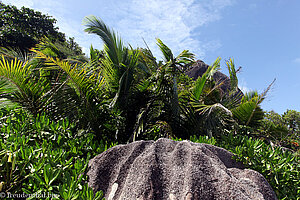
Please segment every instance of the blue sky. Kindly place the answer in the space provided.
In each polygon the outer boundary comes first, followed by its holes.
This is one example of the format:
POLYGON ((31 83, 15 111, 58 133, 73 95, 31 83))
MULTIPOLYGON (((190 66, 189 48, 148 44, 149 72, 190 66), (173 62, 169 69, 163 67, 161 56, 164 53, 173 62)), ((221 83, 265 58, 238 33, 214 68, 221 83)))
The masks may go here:
POLYGON ((227 73, 225 59, 234 58, 236 66, 242 66, 242 70, 239 74, 239 85, 244 91, 255 90, 262 92, 276 77, 276 81, 263 104, 264 110, 273 110, 281 114, 288 109, 300 110, 300 0, 294 0, 160 0, 88 0, 84 1, 74 0, 1 0, 6 4, 10 3, 19 7, 23 6, 32 8, 54 17, 58 20, 57 25, 67 36, 75 37, 75 41, 83 47, 84 52, 88 52, 88 48, 92 43, 94 47, 101 49, 102 43, 98 37, 86 34, 82 22, 85 16, 94 15, 103 19, 105 23, 118 32, 125 42, 137 47, 144 47, 143 37, 158 58, 161 58, 155 43, 155 38, 160 38, 177 54, 186 48, 195 53, 198 58, 210 65, 218 57, 222 57, 222 72, 227 73))

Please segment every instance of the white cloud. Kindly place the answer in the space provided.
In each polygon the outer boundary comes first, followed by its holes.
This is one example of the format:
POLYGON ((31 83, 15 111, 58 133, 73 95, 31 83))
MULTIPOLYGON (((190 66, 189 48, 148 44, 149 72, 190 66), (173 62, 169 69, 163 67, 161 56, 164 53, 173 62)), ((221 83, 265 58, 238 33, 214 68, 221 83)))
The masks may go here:
POLYGON ((244 78, 239 78, 239 82, 238 86, 239 88, 244 94, 248 92, 253 91, 251 89, 247 87, 247 84, 244 78))
MULTIPOLYGON (((217 20, 221 20, 223 8, 233 5, 234 0, 163 0, 127 0, 125 1, 113 0, 109 3, 95 0, 94 3, 76 2, 77 6, 82 3, 82 9, 91 10, 96 6, 98 9, 98 16, 104 19, 105 23, 116 30, 126 42, 130 43, 135 47, 139 46, 144 47, 143 37, 155 55, 160 55, 157 47, 155 38, 159 38, 172 49, 175 55, 181 52, 182 50, 187 49, 196 54, 197 58, 204 59, 206 51, 212 51, 221 47, 221 42, 217 40, 207 41, 202 41, 199 37, 199 33, 196 34, 196 29, 217 20)), ((3 3, 10 3, 19 7, 26 6, 49 14, 58 20, 57 24, 62 32, 69 36, 75 37, 75 41, 81 45, 86 53, 91 43, 98 48, 99 40, 97 37, 88 35, 83 32, 84 27, 82 26, 81 22, 68 17, 76 14, 70 13, 72 9, 71 5, 67 5, 64 1, 54 0, 41 1, 39 0, 19 0, 16 4, 15 0, 4 0, 3 3), (96 42, 93 42, 94 38, 96 42)))
POLYGON ((233 0, 205 0, 201 1, 187 0, 133 0, 129 7, 125 8, 128 10, 126 17, 116 22, 116 29, 120 31, 124 39, 133 45, 144 46, 143 42, 141 38, 145 39, 149 46, 154 52, 154 54, 158 55, 158 49, 155 43, 155 38, 160 38, 165 43, 177 54, 184 49, 188 49, 197 55, 198 58, 204 58, 207 51, 218 49, 222 45, 219 40, 203 42, 194 34, 195 29, 221 18, 221 10, 224 8, 233 4, 233 0))
POLYGON ((300 64, 300 56, 299 58, 296 58, 292 61, 295 63, 300 64))

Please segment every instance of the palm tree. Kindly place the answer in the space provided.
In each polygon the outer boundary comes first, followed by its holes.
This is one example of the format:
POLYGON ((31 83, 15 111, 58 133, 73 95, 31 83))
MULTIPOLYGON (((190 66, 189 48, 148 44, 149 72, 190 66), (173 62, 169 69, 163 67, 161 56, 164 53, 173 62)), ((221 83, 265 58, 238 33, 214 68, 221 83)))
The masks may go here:
POLYGON ((148 72, 148 70, 144 64, 140 60, 140 54, 138 50, 134 50, 131 46, 130 48, 124 46, 122 41, 116 33, 108 27, 105 24, 101 19, 92 16, 90 17, 86 17, 84 22, 87 28, 84 31, 98 35, 102 40, 104 44, 104 57, 100 59, 100 65, 98 66, 104 79, 104 83, 106 90, 113 99, 109 105, 118 113, 121 113, 121 115, 125 121, 123 124, 124 128, 120 127, 117 136, 119 141, 127 141, 129 137, 128 134, 133 131, 137 113, 139 110, 138 105, 141 104, 141 100, 135 98, 137 94, 135 94, 136 90, 135 87, 138 82, 145 77, 148 72), (137 76, 138 73, 142 76, 137 76))
MULTIPOLYGON (((98 136, 102 137, 104 132, 109 129, 115 129, 106 123, 112 123, 113 117, 108 108, 108 102, 105 97, 104 86, 104 79, 101 74, 94 71, 90 66, 91 64, 73 60, 63 60, 59 58, 59 51, 51 42, 43 40, 36 48, 32 49, 35 58, 25 62, 21 61, 16 58, 12 59, 9 53, 2 53, 0 64, 0 94, 2 99, 6 99, 15 102, 35 115, 45 112, 54 120, 67 117, 72 121, 77 122, 78 128, 91 129, 98 136), (106 125, 110 128, 105 128, 106 125)), ((111 135, 110 132, 105 135, 111 135)))
POLYGON ((130 140, 134 140, 141 135, 145 137, 151 137, 152 132, 156 132, 153 136, 157 136, 157 131, 160 132, 161 136, 166 136, 182 134, 181 127, 182 123, 178 87, 178 79, 183 73, 183 69, 186 65, 194 62, 194 55, 187 50, 185 50, 176 57, 174 57, 172 51, 159 39, 157 39, 157 43, 164 57, 164 61, 157 63, 150 49, 142 49, 141 54, 148 68, 153 70, 152 76, 140 83, 137 88, 141 92, 148 94, 148 97, 145 105, 140 109, 133 134, 130 140))
POLYGON ((215 83, 212 78, 215 72, 217 72, 220 68, 220 58, 218 58, 212 65, 208 67, 205 73, 195 81, 189 93, 185 102, 184 112, 186 120, 186 127, 190 127, 188 131, 190 135, 208 134, 211 137, 217 133, 221 131, 222 128, 226 127, 231 124, 232 112, 222 104, 222 98, 215 98, 220 95, 219 93, 219 88, 224 83, 215 83))
POLYGON ((238 84, 237 71, 232 58, 226 62, 230 77, 230 89, 228 93, 218 94, 219 89, 223 82, 219 83, 215 83, 212 79, 213 74, 220 68, 220 58, 218 58, 212 66, 208 67, 207 71, 200 77, 196 80, 194 85, 191 89, 188 102, 190 106, 186 106, 185 111, 188 126, 194 128, 189 131, 194 133, 192 134, 208 134, 210 137, 219 135, 227 131, 239 129, 239 125, 255 128, 259 125, 264 116, 263 111, 260 106, 271 86, 273 81, 269 86, 261 95, 256 92, 247 93, 244 95, 238 88, 238 84))
POLYGON ((263 93, 259 94, 255 91, 249 92, 244 95, 242 99, 240 104, 231 110, 235 119, 239 122, 239 124, 252 127, 258 127, 263 119, 264 117, 264 112, 260 106, 263 101, 266 97, 267 93, 268 92, 275 81, 275 78, 273 81, 263 93))
POLYGON ((220 57, 212 64, 202 76, 195 81, 191 81, 183 74, 185 67, 194 63, 194 55, 187 50, 182 51, 176 58, 170 48, 157 38, 157 44, 163 55, 164 61, 157 62, 150 49, 125 47, 119 36, 100 19, 92 16, 85 18, 86 32, 99 35, 104 44, 104 50, 100 52, 91 47, 90 52, 91 57, 89 61, 83 61, 64 59, 59 49, 45 38, 31 51, 35 54, 35 58, 28 61, 28 56, 17 56, 21 59, 14 58, 8 50, 3 50, 0 62, 0 97, 8 99, 26 108, 35 115, 45 111, 54 119, 67 117, 77 122, 79 127, 87 127, 94 131, 98 136, 106 136, 111 140, 115 137, 118 141, 123 142, 135 140, 139 138, 147 137, 153 133, 162 132, 164 136, 169 135, 185 138, 195 134, 207 134, 211 136, 221 133, 222 129, 233 130, 236 123, 246 126, 254 127, 258 125, 263 117, 263 113, 260 106, 272 84, 261 95, 255 92, 242 95, 238 89, 237 71, 232 59, 226 62, 230 77, 230 92, 222 94, 219 89, 223 83, 217 83, 212 79, 213 75, 220 67, 220 57), (182 84, 184 81, 191 82, 182 84))

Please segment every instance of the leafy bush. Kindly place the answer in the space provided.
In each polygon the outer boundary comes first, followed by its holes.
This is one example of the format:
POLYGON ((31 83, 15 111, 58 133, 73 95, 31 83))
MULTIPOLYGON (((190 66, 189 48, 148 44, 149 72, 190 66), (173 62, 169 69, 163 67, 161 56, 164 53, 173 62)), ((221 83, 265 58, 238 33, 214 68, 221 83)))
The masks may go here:
POLYGON ((300 150, 299 146, 300 142, 300 112, 298 112, 294 110, 288 110, 281 115, 273 111, 266 112, 264 120, 262 122, 260 129, 258 130, 261 134, 267 138, 271 139, 274 144, 275 142, 275 145, 283 146, 298 151, 300 150))
MULTIPOLYGON (((85 173, 90 158, 104 151, 109 147, 103 142, 96 142, 93 135, 82 130, 75 133, 71 131, 74 124, 69 123, 68 119, 62 119, 56 122, 50 121, 48 117, 44 115, 33 117, 21 109, 9 110, 2 108, 0 114, 0 123, 1 127, 0 140, 0 155, 2 159, 0 161, 0 178, 2 181, 0 185, 0 191, 13 194, 49 194, 58 195, 52 199, 102 199, 103 195, 102 192, 98 192, 94 195, 92 189, 87 186, 87 177, 85 173)), ((33 195, 31 199, 35 198, 33 195)))
MULTIPOLYGON (((51 121, 46 115, 39 115, 35 118, 22 109, 10 109, 0 108, 0 154, 1 158, 0 163, 0 177, 2 181, 0 184, 1 191, 13 194, 52 194, 58 195, 51 199, 103 199, 103 192, 98 192, 94 195, 92 189, 87 186, 87 177, 85 173, 89 159, 94 156, 104 151, 114 144, 108 145, 102 141, 98 142, 94 139, 94 135, 83 130, 76 131, 74 124, 65 119, 58 120, 57 122, 51 121)), ((269 145, 265 144, 262 140, 250 138, 247 136, 235 136, 231 134, 218 138, 211 138, 207 136, 191 137, 190 141, 201 143, 206 143, 222 147, 232 152, 236 155, 236 159, 243 162, 245 166, 261 173, 268 181, 280 199, 296 199, 300 194, 300 172, 299 155, 290 151, 283 151, 280 147, 273 148, 269 145)))
POLYGON ((247 168, 250 168, 259 172, 265 177, 274 190, 276 194, 279 199, 299 199, 300 193, 300 157, 296 153, 286 150, 285 152, 282 148, 278 147, 273 148, 265 143, 259 139, 254 139, 250 137, 246 136, 235 136, 230 134, 227 136, 223 135, 221 139, 215 139, 201 136, 200 138, 195 137, 191 137, 191 141, 201 143, 206 143, 218 146, 226 149, 230 151, 235 154, 235 159, 244 163, 247 168))
POLYGON ((220 57, 194 82, 183 73, 195 60, 194 54, 185 49, 176 58, 170 49, 158 38, 157 43, 163 55, 164 61, 157 62, 150 49, 134 49, 124 46, 119 36, 100 19, 95 17, 89 17, 85 19, 86 32, 98 35, 106 46, 102 52, 90 48, 90 59, 84 58, 80 60, 63 60, 67 57, 82 54, 71 37, 66 46, 53 44, 46 37, 35 47, 27 58, 12 50, 0 50, 0 131, 0 179, 0 191, 31 194, 44 192, 58 195, 64 199, 99 199, 103 196, 100 192, 95 194, 87 185, 85 172, 89 159, 107 149, 107 141, 127 142, 142 139, 156 139, 160 137, 175 137, 189 138, 191 133, 210 136, 190 137, 192 141, 217 145, 231 151, 247 166, 263 174, 275 190, 280 199, 295 198, 300 195, 299 188, 299 151, 295 153, 272 147, 259 140, 243 136, 223 136, 229 132, 237 132, 244 135, 262 136, 273 143, 297 150, 299 149, 300 112, 288 111, 282 116, 272 113, 265 115, 260 105, 274 82, 261 94, 254 92, 243 94, 238 89, 237 71, 232 58, 226 62, 230 77, 230 88, 226 91, 221 91, 221 86, 225 81, 217 81, 212 77, 220 68, 220 57), (5 109, 2 103, 5 99, 8 106, 19 105, 27 111, 19 108, 5 109), (217 140, 211 136, 221 137, 217 140))

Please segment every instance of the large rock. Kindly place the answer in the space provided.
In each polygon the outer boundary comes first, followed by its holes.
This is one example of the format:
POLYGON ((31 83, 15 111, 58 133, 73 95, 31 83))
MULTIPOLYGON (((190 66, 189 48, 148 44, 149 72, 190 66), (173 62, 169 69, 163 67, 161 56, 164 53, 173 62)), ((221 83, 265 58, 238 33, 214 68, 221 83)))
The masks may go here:
MULTIPOLYGON (((191 78, 195 80, 199 77, 201 77, 206 71, 209 66, 202 61, 201 60, 197 60, 185 73, 187 75, 191 78)), ((223 94, 228 94, 230 90, 230 80, 228 76, 219 71, 216 71, 213 76, 213 80, 218 83, 223 83, 220 87, 223 94)), ((239 96, 241 98, 243 95, 242 91, 239 88, 238 90, 235 94, 235 96, 239 96)))
POLYGON ((277 200, 275 194, 268 183, 262 175, 255 171, 243 168, 242 164, 235 162, 232 158, 233 154, 224 149, 206 144, 193 143, 189 141, 174 141, 167 139, 160 139, 156 141, 140 141, 125 145, 116 146, 97 156, 90 161, 88 174, 89 178, 89 185, 93 188, 94 192, 101 190, 104 192, 107 200, 203 200, 214 199, 223 200, 258 200, 262 199, 277 200))

